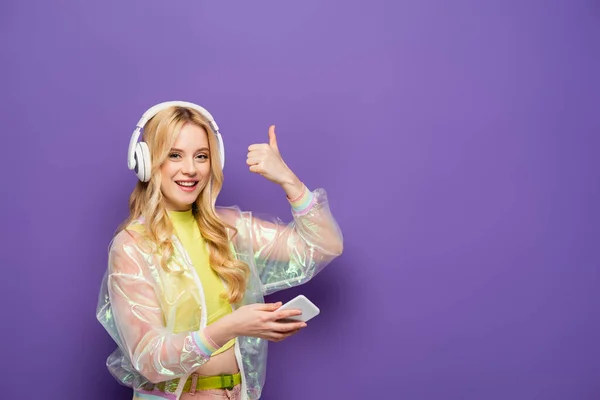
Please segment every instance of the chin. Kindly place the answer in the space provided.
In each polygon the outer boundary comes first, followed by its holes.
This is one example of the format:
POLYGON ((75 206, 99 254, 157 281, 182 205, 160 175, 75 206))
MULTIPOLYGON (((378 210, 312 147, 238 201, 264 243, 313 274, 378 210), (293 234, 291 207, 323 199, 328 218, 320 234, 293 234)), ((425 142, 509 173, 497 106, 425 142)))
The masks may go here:
POLYGON ((176 208, 176 210, 181 210, 179 211, 190 209, 195 201, 196 201, 197 197, 192 196, 188 196, 182 197, 183 196, 179 196, 175 197, 171 197, 167 200, 172 206, 176 208))
POLYGON ((195 198, 189 199, 179 199, 177 203, 181 206, 180 207, 187 209, 191 208, 192 206, 195 202, 197 198, 196 196, 195 198))

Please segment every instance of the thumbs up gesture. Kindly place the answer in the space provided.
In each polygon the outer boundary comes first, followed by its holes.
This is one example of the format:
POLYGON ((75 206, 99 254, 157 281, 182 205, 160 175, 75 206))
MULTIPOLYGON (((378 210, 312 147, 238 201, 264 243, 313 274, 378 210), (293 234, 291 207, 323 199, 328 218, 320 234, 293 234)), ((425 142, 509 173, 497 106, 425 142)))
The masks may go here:
POLYGON ((248 147, 247 163, 250 171, 261 175, 273 182, 282 185, 296 178, 292 171, 283 160, 279 151, 275 131, 275 126, 271 125, 268 132, 269 138, 269 143, 253 144, 248 147))

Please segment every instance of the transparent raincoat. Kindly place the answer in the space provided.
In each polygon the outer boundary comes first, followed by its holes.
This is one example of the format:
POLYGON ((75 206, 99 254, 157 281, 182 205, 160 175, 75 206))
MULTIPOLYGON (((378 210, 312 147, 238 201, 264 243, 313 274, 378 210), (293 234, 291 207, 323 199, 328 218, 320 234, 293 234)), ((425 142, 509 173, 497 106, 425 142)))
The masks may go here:
MULTIPOLYGON (((172 239, 175 250, 169 266, 180 273, 168 273, 161 266, 157 256, 140 244, 140 234, 131 230, 123 230, 114 237, 110 245, 108 267, 102 282, 97 309, 97 318, 119 347, 107 358, 107 366, 111 374, 123 385, 139 390, 148 384, 169 381, 178 378, 184 383, 189 376, 210 359, 197 350, 192 334, 194 331, 174 331, 177 308, 194 306, 198 308, 199 323, 193 328, 199 331, 206 326, 207 318, 202 285, 185 250, 175 235, 172 239)), ((216 207, 222 219, 237 229, 237 233, 229 232, 230 246, 235 257, 247 263, 250 269, 250 276, 241 305, 263 303, 266 295, 307 282, 342 252, 343 236, 330 210, 325 189, 313 190, 314 202, 303 212, 292 211, 293 220, 288 225, 275 218, 257 218, 250 212, 242 212, 238 207, 216 207)), ((267 349, 267 340, 253 337, 238 337, 235 343, 235 354, 242 378, 242 399, 259 399, 265 380, 267 349)), ((168 399, 178 399, 183 388, 182 384, 162 395, 168 399)))

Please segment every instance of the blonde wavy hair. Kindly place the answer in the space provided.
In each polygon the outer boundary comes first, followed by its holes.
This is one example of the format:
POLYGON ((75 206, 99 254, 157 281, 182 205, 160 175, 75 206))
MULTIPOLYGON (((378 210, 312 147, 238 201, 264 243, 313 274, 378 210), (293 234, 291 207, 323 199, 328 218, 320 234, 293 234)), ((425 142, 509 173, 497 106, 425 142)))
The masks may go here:
POLYGON ((183 107, 171 107, 160 112, 147 122, 143 132, 143 139, 148 145, 152 159, 151 178, 149 182, 138 182, 129 199, 129 217, 119 226, 119 231, 124 229, 139 217, 143 217, 146 238, 150 240, 154 252, 160 256, 161 265, 168 273, 179 273, 168 266, 174 251, 172 240, 173 228, 165 207, 161 190, 161 166, 166 160, 184 124, 193 124, 206 130, 209 144, 211 173, 208 181, 193 205, 192 211, 201 233, 209 248, 210 266, 226 283, 228 290, 226 295, 230 303, 238 303, 243 297, 249 273, 248 264, 234 258, 229 246, 227 228, 231 229, 235 236, 237 230, 220 219, 215 210, 216 199, 222 187, 223 177, 217 140, 205 118, 195 110, 183 107))

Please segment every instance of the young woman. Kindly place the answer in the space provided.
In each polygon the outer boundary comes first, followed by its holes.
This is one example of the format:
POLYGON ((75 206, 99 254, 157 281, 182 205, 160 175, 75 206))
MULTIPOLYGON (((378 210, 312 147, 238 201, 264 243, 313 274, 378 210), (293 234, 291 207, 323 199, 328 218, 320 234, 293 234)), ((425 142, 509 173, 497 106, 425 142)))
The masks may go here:
POLYGON ((292 221, 287 225, 276 219, 260 219, 235 207, 215 207, 223 183, 224 149, 222 137, 210 113, 196 104, 184 102, 166 102, 153 107, 142 116, 131 139, 128 157, 129 168, 135 170, 139 180, 130 198, 130 215, 118 230, 110 245, 108 266, 102 285, 96 317, 119 346, 107 359, 108 370, 122 384, 133 388, 135 399, 201 399, 206 398, 259 399, 265 381, 267 342, 283 340, 307 326, 304 322, 291 322, 288 318, 301 313, 297 310, 278 310, 280 303, 264 304, 264 295, 307 282, 343 251, 343 237, 329 207, 326 192, 320 188, 311 192, 283 161, 278 149, 274 127, 269 127, 269 143, 251 145, 248 150, 247 164, 250 170, 281 186, 291 206, 292 221), (137 142, 143 129, 143 142, 137 142))

